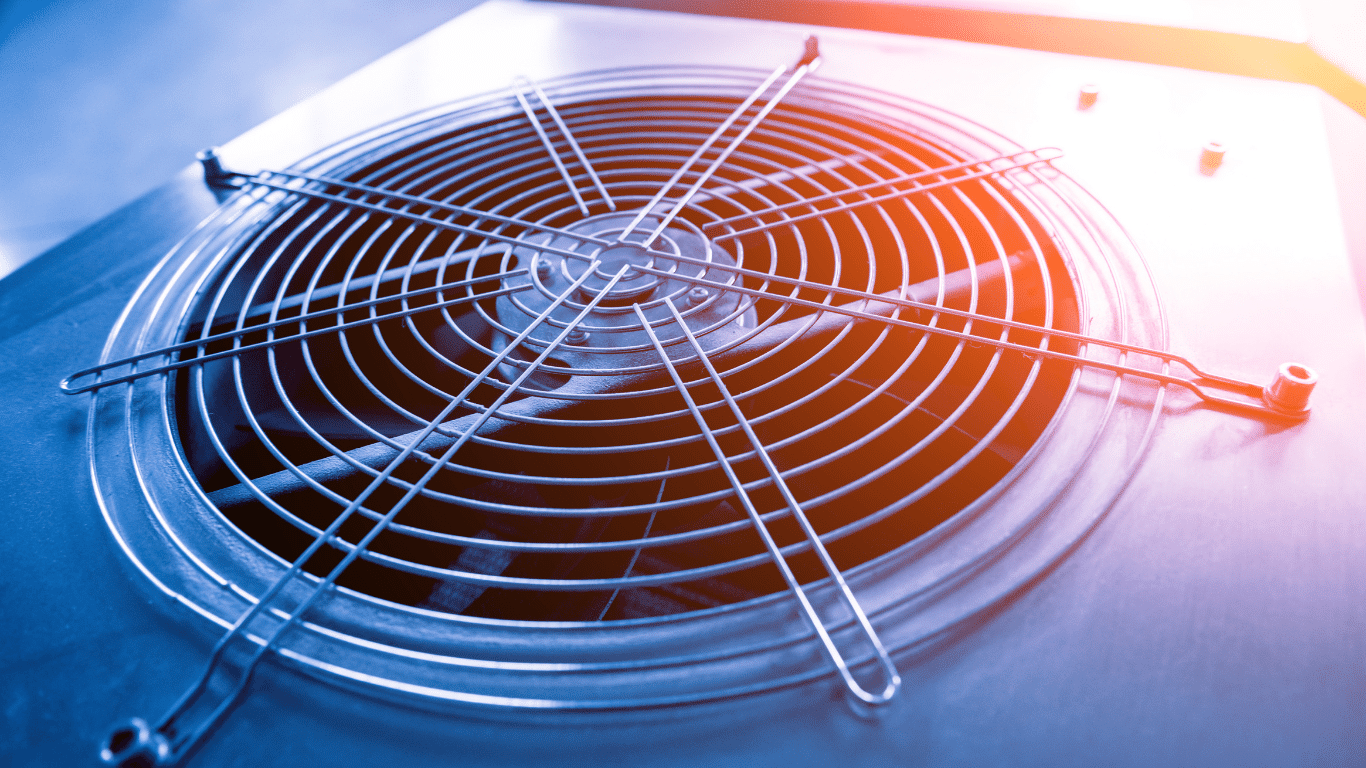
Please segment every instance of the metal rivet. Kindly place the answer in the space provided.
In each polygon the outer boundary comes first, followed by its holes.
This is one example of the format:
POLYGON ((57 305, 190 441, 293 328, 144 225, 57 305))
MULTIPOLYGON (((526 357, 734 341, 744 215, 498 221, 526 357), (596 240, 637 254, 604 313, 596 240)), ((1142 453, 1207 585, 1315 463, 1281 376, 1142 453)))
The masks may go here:
POLYGON ((1222 164, 1226 150, 1223 145, 1217 142, 1209 142, 1202 147, 1200 158, 1200 171, 1206 175, 1212 175, 1222 164))
POLYGON ((710 295, 710 291, 706 287, 697 286, 689 290, 686 297, 687 301, 690 306, 697 306, 707 300, 710 295))
POLYGON ((1295 363, 1285 363, 1280 366, 1272 383, 1263 390, 1263 398, 1267 404, 1279 411, 1290 414, 1301 414, 1309 409, 1308 400, 1318 380, 1318 374, 1307 366, 1295 363))
POLYGON ((1078 99, 1078 109, 1085 110, 1090 108, 1096 103, 1098 96, 1098 87, 1093 84, 1087 84, 1080 87, 1078 99))
POLYGON ((146 722, 140 718, 131 718, 114 728, 110 733, 100 753, 101 762, 106 765, 127 768, 134 766, 150 768, 167 763, 170 752, 169 742, 162 733, 152 731, 146 722))
POLYGON ((216 146, 198 152, 196 158, 202 165, 205 183, 212 187, 222 187, 231 186, 228 182, 234 175, 224 168, 218 155, 216 146))
POLYGON ((589 334, 585 331, 579 328, 575 328, 570 331, 565 340, 567 344, 578 346, 585 345, 589 339, 589 334))
POLYGON ((813 65, 821 59, 818 38, 813 35, 809 35, 805 40, 803 56, 798 62, 796 66, 799 67, 804 65, 809 66, 813 65))

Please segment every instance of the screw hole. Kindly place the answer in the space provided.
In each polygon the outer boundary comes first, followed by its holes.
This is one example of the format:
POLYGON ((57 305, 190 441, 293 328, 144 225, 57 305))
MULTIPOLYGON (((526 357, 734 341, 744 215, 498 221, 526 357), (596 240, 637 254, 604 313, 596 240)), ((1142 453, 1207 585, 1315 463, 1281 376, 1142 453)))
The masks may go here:
POLYGON ((109 736, 108 748, 111 753, 117 754, 123 751, 135 741, 137 737, 137 731, 132 728, 124 727, 116 730, 109 736))

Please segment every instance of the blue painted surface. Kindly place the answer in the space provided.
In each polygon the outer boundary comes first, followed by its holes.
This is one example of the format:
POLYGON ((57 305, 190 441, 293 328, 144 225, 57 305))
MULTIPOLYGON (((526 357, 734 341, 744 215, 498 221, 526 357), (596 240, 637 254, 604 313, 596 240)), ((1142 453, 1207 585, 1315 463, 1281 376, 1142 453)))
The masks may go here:
MULTIPOLYGON (((370 765, 400 762, 407 764, 733 764, 828 765, 830 753, 868 765, 1353 765, 1366 753, 1366 733, 1361 724, 1364 590, 1363 521, 1354 508, 1366 494, 1358 468, 1366 459, 1355 426, 1364 423, 1359 401, 1341 396, 1366 382, 1359 325, 1351 325, 1338 355, 1317 360, 1340 396, 1321 403, 1313 421, 1297 432, 1262 435, 1256 426, 1197 414, 1178 414, 1166 424, 1139 490, 1062 566, 957 642, 905 662, 907 691, 881 724, 848 718, 823 698, 784 697, 671 714, 655 729, 591 718, 509 722, 405 713, 273 670, 196 758, 196 765, 370 765), (1265 501, 1263 514, 1249 514, 1247 499, 1265 501), (1300 498, 1302 487, 1325 489, 1315 498, 1300 498), (1218 431, 1193 428, 1190 421, 1216 424, 1218 431)), ((135 225, 137 212, 170 225, 156 237, 175 237, 212 206, 208 194, 190 173, 176 180, 177 192, 148 198, 0 285, 0 379, 7 386, 0 482, 0 613, 12 634, 0 678, 6 728, 0 740, 0 765, 81 765, 112 720, 136 713, 159 714, 197 669, 208 643, 167 607, 153 604, 95 516, 83 439, 86 401, 56 394, 55 379, 96 355, 105 333, 143 272, 168 246, 135 225), (102 257, 112 251, 128 256, 121 264, 102 257)), ((0 110, 0 157, 11 158, 8 99, 0 110)), ((30 198, 7 176, 0 193, 22 205, 30 198)), ((250 124, 192 144, 186 152, 234 134, 250 124)), ((167 157, 172 170, 187 163, 183 152, 167 157)), ((0 92, 20 88, 0 76, 0 92)), ((170 172, 147 170, 156 181, 170 172)))
POLYGON ((195 151, 230 139, 377 58, 477 4, 478 0, 343 0, 321 4, 259 0, 139 0, 12 0, 0 3, 0 276, 167 179, 193 159, 195 151))

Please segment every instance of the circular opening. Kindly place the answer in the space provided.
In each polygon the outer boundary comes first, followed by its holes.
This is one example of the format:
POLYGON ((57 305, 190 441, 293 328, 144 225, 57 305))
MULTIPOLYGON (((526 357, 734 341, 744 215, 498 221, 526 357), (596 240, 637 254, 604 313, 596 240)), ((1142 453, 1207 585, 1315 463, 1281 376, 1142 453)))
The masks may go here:
POLYGON ((110 735, 108 743, 108 748, 111 753, 117 754, 123 752, 136 741, 138 734, 136 729, 129 727, 123 727, 117 729, 110 735))
POLYGON ((1286 373, 1292 378, 1299 380, 1306 383, 1316 378, 1314 372, 1304 366, 1296 364, 1288 364, 1285 369, 1286 373))
MULTIPOLYGON (((430 420, 442 424, 368 495, 307 570, 321 574, 391 510, 398 516, 281 643, 291 664, 438 706, 473 695, 509 708, 624 709, 726 699, 826 676, 818 646, 739 501, 752 502, 819 608, 836 598, 740 423, 696 357, 690 331, 826 545, 889 649, 909 648, 983 612, 1071 550, 1140 465, 1149 419, 1114 418, 1137 404, 1104 396, 1110 376, 997 351, 995 339, 1037 347, 1044 341, 999 319, 1073 330, 1084 313, 1090 335, 1161 348, 1163 323, 1151 282, 1121 228, 1075 183, 1043 164, 872 206, 842 193, 916 172, 1015 156, 1022 148, 954 114, 854 85, 803 81, 655 241, 672 262, 655 295, 589 311, 567 278, 570 262, 612 243, 582 241, 624 227, 765 73, 689 67, 587 73, 546 85, 617 203, 613 213, 568 154, 563 157, 590 210, 583 214, 507 96, 470 100, 375 130, 299 164, 310 173, 487 209, 479 218, 401 198, 388 222, 306 196, 235 195, 151 274, 110 337, 108 360, 222 332, 209 351, 274 340, 271 345, 97 393, 90 420, 92 469, 110 525, 140 568, 197 613, 231 624, 275 583, 282 610, 307 597, 316 581, 282 577, 286 563, 345 511, 430 420), (664 346, 744 492, 736 494, 654 343, 664 346), (565 328, 577 324, 591 344, 550 350, 551 370, 521 376, 565 328), (972 315, 895 306, 883 299, 901 294, 972 315), (448 458, 445 452, 501 398, 496 415, 448 458), (488 236, 441 227, 442 219, 497 228, 488 236), (702 304, 684 306, 699 277, 711 293, 702 304), (393 509, 433 466, 436 474, 402 509, 393 509), (396 213, 406 204, 423 217, 417 226, 396 213), (309 312, 307 339, 290 319, 309 312), (929 323, 960 338, 900 323, 929 323)), ((328 196, 359 195, 355 188, 316 184, 328 196)), ((823 613, 838 638, 851 628, 823 613)))
MULTIPOLYGON (((177 375, 173 395, 181 449, 208 498, 242 533, 288 561, 343 515, 338 537, 349 545, 360 541, 389 510, 401 509, 337 583, 385 601, 453 614, 534 621, 596 621, 679 614, 743 602, 786 589, 749 516, 758 514, 803 583, 826 577, 785 498, 794 497, 842 570, 860 566, 909 543, 986 495, 1024 459, 1065 398, 1072 366, 999 351, 994 341, 1067 351, 1072 347, 992 319, 1076 331, 1078 302, 1062 256, 1032 212, 996 181, 983 179, 934 194, 852 206, 889 181, 969 159, 954 146, 873 112, 810 96, 777 107, 670 226, 675 275, 647 272, 662 261, 633 246, 610 246, 603 262, 628 263, 660 288, 589 309, 589 297, 568 288, 585 222, 638 211, 740 101, 732 95, 666 93, 566 102, 558 108, 612 197, 617 214, 585 182, 586 218, 521 113, 443 128, 360 157, 334 172, 350 181, 521 221, 498 232, 521 242, 508 251, 501 239, 300 197, 285 201, 227 260, 183 323, 185 340, 237 333, 206 348, 212 352, 269 340, 266 346, 177 375), (556 348, 551 369, 521 376, 565 326, 587 331, 590 346, 556 348), (545 282, 507 274, 536 254, 567 266, 545 282), (713 380, 662 298, 671 295, 720 380, 713 380), (899 295, 971 315, 922 312, 878 298, 899 295), (307 332, 353 323, 340 331, 305 336, 302 326, 255 327, 308 313, 307 332), (711 301, 686 303, 701 276, 711 301), (791 224, 818 197, 825 213, 791 224), (436 293, 431 287, 462 281, 467 286, 436 293)), ((305 565, 321 576, 341 560, 347 545, 332 543, 305 565)))

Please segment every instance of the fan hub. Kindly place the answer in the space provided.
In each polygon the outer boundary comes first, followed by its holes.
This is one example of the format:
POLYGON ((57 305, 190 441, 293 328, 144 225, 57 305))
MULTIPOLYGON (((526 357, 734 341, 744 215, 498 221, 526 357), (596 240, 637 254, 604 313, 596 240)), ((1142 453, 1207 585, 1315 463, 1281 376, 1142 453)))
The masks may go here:
MULTIPOLYGON (((588 301, 603 293, 604 289, 622 269, 626 271, 610 291, 603 295, 603 303, 609 306, 617 306, 634 300, 646 298, 656 290, 660 282, 658 276, 641 271, 634 267, 656 268, 655 255, 636 244, 621 243, 604 248, 593 257, 600 262, 594 272, 578 289, 581 296, 588 301)), ((588 260, 576 264, 571 260, 565 260, 566 274, 576 281, 591 264, 588 260)))
POLYGON ((711 268, 735 266, 736 261, 725 249, 709 240, 687 221, 677 220, 663 230, 647 249, 639 242, 627 242, 626 237, 642 242, 658 224, 657 217, 647 217, 634 228, 631 214, 612 213, 584 218, 558 232, 536 232, 523 238, 527 245, 513 250, 518 263, 537 265, 529 273, 503 279, 504 286, 522 290, 497 299, 495 349, 534 323, 536 316, 550 304, 570 292, 560 306, 551 312, 550 321, 532 329, 531 345, 548 342, 589 303, 597 300, 592 311, 577 327, 582 331, 563 353, 586 365, 611 368, 634 364, 620 353, 649 350, 651 341, 641 328, 633 306, 638 304, 664 338, 678 337, 679 332, 667 330, 672 321, 666 298, 682 312, 689 328, 703 337, 703 346, 712 349, 755 327, 754 309, 742 306, 742 296, 709 286, 706 300, 689 301, 699 278, 717 286, 734 283, 737 278, 732 270, 711 268))

